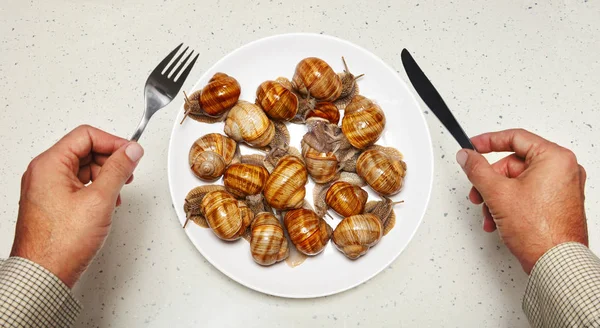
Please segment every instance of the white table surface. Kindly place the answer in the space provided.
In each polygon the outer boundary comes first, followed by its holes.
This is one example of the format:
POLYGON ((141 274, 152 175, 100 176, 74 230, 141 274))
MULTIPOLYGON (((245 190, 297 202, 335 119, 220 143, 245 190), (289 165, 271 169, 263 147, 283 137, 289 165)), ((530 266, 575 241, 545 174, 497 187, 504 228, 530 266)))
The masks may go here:
MULTIPOLYGON (((585 0, 515 1, 458 0, 454 1, 265 1, 138 0, 134 1, 52 0, 39 1, 3 0, 0 6, 0 155, 0 258, 9 255, 17 213, 20 178, 29 161, 78 124, 88 123, 122 136, 130 136, 141 114, 143 82, 159 60, 182 40, 202 53, 184 89, 189 89, 202 72, 227 53, 252 40, 284 32, 319 32, 341 37, 369 49, 404 75, 399 54, 403 47, 410 49, 470 135, 512 127, 525 127, 573 150, 588 172, 586 205, 592 249, 600 252, 599 194, 600 102, 600 3, 585 0)), ((527 277, 496 235, 482 232, 480 209, 466 201, 469 184, 454 161, 457 144, 429 111, 425 112, 434 143, 435 180, 430 207, 413 241, 392 266, 364 285, 338 295, 318 299, 292 300, 262 295, 233 282, 206 262, 184 235, 172 209, 166 175, 168 141, 174 116, 183 101, 179 98, 153 118, 141 141, 147 152, 136 173, 135 183, 123 190, 123 205, 116 211, 113 230, 104 247, 74 291, 85 307, 78 321, 78 327, 243 327, 365 327, 405 326, 410 327, 527 327, 527 320, 520 307, 527 277)))

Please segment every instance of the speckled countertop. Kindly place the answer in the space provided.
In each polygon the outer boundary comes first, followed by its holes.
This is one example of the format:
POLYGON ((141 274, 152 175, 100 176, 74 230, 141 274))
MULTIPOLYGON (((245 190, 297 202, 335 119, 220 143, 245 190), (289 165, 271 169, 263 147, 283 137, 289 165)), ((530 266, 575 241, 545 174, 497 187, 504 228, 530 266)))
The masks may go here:
MULTIPOLYGON (((409 47, 469 134, 513 127, 525 127, 574 150, 588 172, 586 207, 593 250, 600 251, 599 186, 600 163, 596 152, 600 145, 600 22, 600 3, 582 0, 540 1, 515 0, 401 1, 190 1, 184 0, 84 1, 52 0, 38 1, 4 0, 0 6, 0 154, 0 257, 9 255, 17 212, 20 178, 30 159, 78 124, 88 123, 122 136, 130 136, 142 112, 142 86, 149 72, 172 46, 184 40, 202 53, 185 88, 189 89, 202 72, 225 54, 250 41, 274 34, 297 31, 324 33, 347 39, 372 51, 404 75, 399 55, 401 48, 409 47)), ((431 113, 424 111, 433 137, 435 160, 435 182, 429 209, 413 241, 392 266, 367 283, 339 295, 311 300, 291 300, 261 295, 230 280, 205 261, 183 233, 171 205, 166 172, 168 141, 173 119, 181 103, 181 98, 153 118, 142 140, 147 154, 137 170, 135 183, 123 191, 124 204, 116 212, 112 234, 74 292, 85 306, 78 327, 197 327, 319 327, 390 326, 429 327, 524 327, 528 325, 520 305, 527 277, 495 234, 485 234, 480 227, 480 209, 466 201, 469 184, 453 160, 458 147, 431 113)))

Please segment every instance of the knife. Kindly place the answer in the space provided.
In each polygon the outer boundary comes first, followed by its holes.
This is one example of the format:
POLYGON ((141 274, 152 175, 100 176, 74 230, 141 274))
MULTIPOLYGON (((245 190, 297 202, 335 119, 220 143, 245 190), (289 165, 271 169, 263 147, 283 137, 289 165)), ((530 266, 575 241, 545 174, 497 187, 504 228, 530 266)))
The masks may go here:
POLYGON ((413 86, 421 98, 432 111, 461 146, 463 148, 475 150, 469 138, 466 134, 449 109, 440 95, 410 54, 407 49, 403 49, 401 55, 402 62, 406 72, 413 86))

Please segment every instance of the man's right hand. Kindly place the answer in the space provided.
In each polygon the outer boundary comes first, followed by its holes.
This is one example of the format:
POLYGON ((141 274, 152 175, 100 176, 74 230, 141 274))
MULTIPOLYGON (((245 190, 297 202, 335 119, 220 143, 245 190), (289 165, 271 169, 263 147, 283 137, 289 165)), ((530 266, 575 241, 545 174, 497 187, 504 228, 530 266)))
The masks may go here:
POLYGON ((458 152, 456 158, 473 185, 469 198, 475 204, 483 204, 484 220, 483 227, 485 231, 491 232, 497 229, 503 241, 520 262, 525 272, 529 274, 537 261, 546 251, 559 244, 572 241, 588 245, 588 238, 584 202, 584 190, 586 175, 584 168, 578 164, 573 152, 523 129, 517 129, 484 134, 473 138, 472 143, 480 153, 500 152, 513 152, 506 157, 491 165, 487 161, 481 154, 470 150, 463 149, 458 152))

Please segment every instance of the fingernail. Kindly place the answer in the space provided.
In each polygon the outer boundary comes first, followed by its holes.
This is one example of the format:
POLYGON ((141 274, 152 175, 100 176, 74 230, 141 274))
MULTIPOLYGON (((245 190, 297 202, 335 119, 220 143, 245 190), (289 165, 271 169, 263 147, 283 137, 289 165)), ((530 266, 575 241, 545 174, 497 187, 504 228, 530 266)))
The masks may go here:
POLYGON ((125 153, 130 160, 134 162, 137 162, 142 157, 144 152, 142 147, 137 143, 135 142, 131 142, 127 147, 125 150, 125 153))
POLYGON ((456 160, 461 167, 464 168, 466 162, 468 157, 468 153, 464 150, 460 150, 456 155, 456 160))

